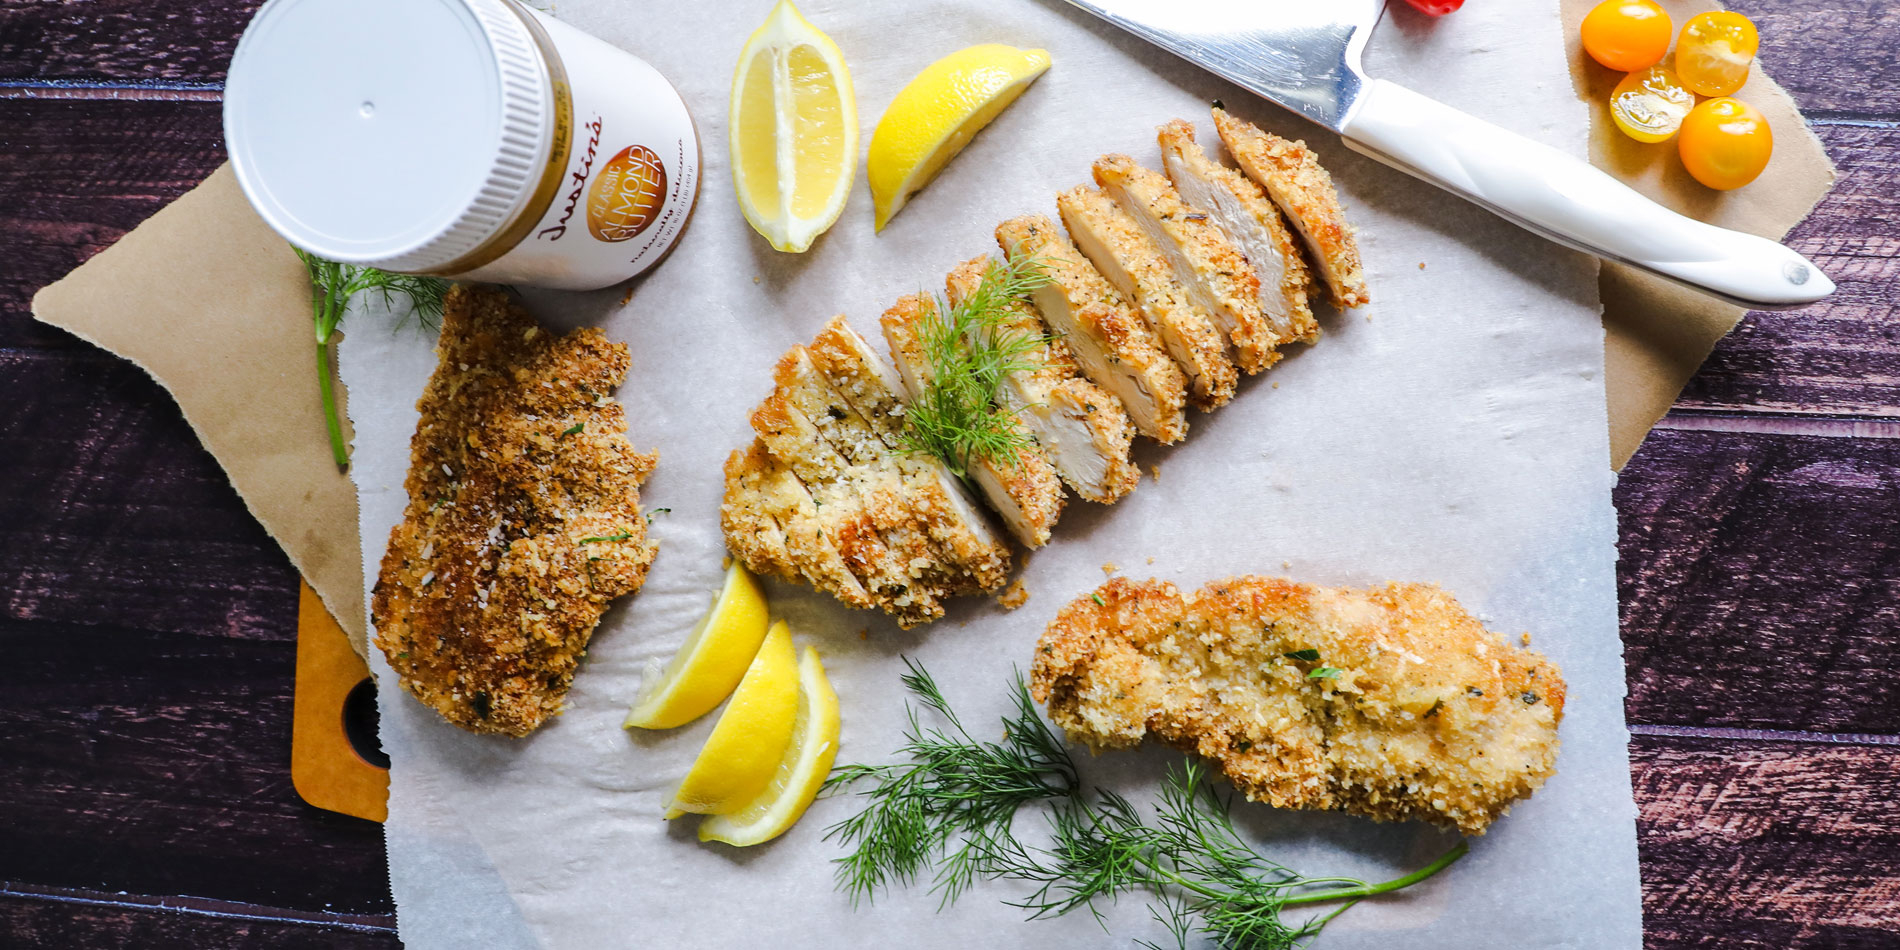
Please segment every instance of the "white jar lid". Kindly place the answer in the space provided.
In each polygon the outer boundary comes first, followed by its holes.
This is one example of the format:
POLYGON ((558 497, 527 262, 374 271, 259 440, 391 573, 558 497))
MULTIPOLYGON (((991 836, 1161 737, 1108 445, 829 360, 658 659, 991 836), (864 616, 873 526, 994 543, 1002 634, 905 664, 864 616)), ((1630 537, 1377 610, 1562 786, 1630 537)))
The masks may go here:
POLYGON ((508 0, 268 0, 248 26, 235 52, 224 94, 224 126, 228 151, 241 186, 258 213, 287 241, 323 258, 407 272, 434 271, 466 255, 501 230, 534 193, 550 147, 555 107, 547 66, 521 12, 508 0))

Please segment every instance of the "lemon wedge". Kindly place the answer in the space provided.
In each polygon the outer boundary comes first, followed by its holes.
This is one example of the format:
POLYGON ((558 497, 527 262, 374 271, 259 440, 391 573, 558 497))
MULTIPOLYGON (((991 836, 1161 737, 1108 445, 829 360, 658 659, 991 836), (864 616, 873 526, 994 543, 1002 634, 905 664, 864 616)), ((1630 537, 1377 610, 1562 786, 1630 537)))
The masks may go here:
POLYGON ((1025 50, 1001 44, 980 44, 955 52, 926 67, 900 91, 879 121, 873 133, 867 157, 867 173, 875 205, 877 230, 881 231, 893 216, 987 125, 1051 65, 1049 54, 1041 49, 1025 50))
POLYGON ((630 728, 665 729, 683 725, 712 710, 736 688, 757 652, 768 628, 768 605, 755 579, 735 560, 728 568, 725 580, 711 608, 699 621, 659 676, 643 686, 623 725, 630 728))
POLYGON ((780 251, 802 252, 839 218, 855 177, 858 141, 856 105, 849 72, 836 43, 806 20, 789 0, 780 0, 745 44, 734 75, 729 106, 729 144, 735 187, 743 214, 754 229, 780 251))
POLYGON ((708 817, 698 828, 699 841, 719 841, 741 847, 764 843, 784 833, 801 817, 818 794, 834 763, 840 729, 839 705, 816 650, 807 645, 799 665, 798 708, 792 738, 771 782, 758 797, 733 813, 708 817))
POLYGON ((797 712, 799 681, 798 663, 787 625, 782 620, 771 627, 730 701, 669 804, 665 816, 670 819, 686 813, 722 814, 742 809, 764 792, 775 776, 793 734, 797 712))

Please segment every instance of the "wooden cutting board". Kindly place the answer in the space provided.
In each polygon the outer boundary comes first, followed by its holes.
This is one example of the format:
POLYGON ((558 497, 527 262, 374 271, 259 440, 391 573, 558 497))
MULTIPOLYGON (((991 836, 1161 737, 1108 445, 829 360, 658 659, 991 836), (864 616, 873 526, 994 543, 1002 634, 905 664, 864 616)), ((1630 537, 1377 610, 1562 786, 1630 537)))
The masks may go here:
POLYGON ((291 765, 292 783, 302 799, 316 807, 379 822, 387 817, 388 763, 377 742, 375 692, 368 668, 308 582, 300 585, 291 765))

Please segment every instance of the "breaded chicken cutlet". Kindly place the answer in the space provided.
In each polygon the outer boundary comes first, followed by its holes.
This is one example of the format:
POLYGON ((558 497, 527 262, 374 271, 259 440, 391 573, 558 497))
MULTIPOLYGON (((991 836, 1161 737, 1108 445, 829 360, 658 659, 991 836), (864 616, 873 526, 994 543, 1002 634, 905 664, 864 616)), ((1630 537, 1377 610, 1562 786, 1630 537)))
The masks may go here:
POLYGON ((882 609, 906 628, 942 617, 946 597, 1000 590, 1007 578, 1011 554, 957 479, 936 459, 907 451, 901 438, 905 383, 842 318, 833 318, 810 344, 793 347, 776 365, 773 391, 753 413, 754 445, 732 453, 725 467, 726 491, 720 514, 729 550, 752 571, 810 584, 852 607, 882 609))
POLYGON ((1097 749, 1134 746, 1149 735, 1213 761, 1248 798, 1284 808, 1342 810, 1380 820, 1419 819, 1477 835, 1552 775, 1566 690, 1560 671, 1548 660, 1489 631, 1434 585, 1398 584, 1367 590, 1322 587, 1246 575, 1217 581, 1187 596, 1168 582, 1116 579, 1065 607, 1040 638, 1032 666, 1032 693, 1069 737, 1097 749))
POLYGON ((1216 107, 1212 115, 1220 138, 1242 170, 1265 191, 1301 235, 1312 254, 1314 264, 1330 290, 1333 304, 1343 310, 1370 302, 1362 262, 1352 228, 1346 222, 1330 175, 1303 141, 1290 141, 1262 130, 1216 107))
POLYGON ((474 732, 524 736, 559 710, 594 628, 613 599, 639 591, 655 553, 639 504, 639 487, 652 470, 656 457, 636 451, 627 436, 623 408, 609 396, 629 371, 629 352, 593 327, 553 336, 502 292, 458 286, 445 298, 436 370, 417 405, 421 418, 412 441, 405 516, 393 530, 371 598, 376 640, 406 690, 454 724, 474 732))
POLYGON ((722 519, 730 550, 753 570, 811 584, 853 607, 882 609, 907 627, 939 618, 950 595, 997 589, 1007 578, 1009 548, 987 531, 977 497, 997 513, 1008 535, 1030 550, 1049 543, 1071 492, 1086 501, 1112 505, 1139 484, 1130 444, 1135 433, 1171 445, 1188 433, 1187 405, 1211 412, 1235 397, 1242 379, 1275 365, 1285 345, 1314 342, 1320 333, 1307 299, 1314 281, 1281 211, 1293 217, 1329 278, 1351 282, 1363 301, 1363 274, 1329 179, 1312 155, 1216 111, 1223 135, 1246 158, 1247 174, 1213 160, 1197 144, 1192 126, 1177 119, 1158 131, 1165 175, 1122 155, 1105 155, 1091 167, 1097 187, 1076 186, 1056 197, 1063 228, 1044 214, 1024 214, 1003 222, 993 232, 1007 264, 978 256, 959 265, 947 276, 945 307, 920 293, 904 297, 879 321, 896 373, 840 317, 778 364, 774 392, 751 416, 757 440, 728 459, 722 519), (935 458, 921 455, 918 418, 930 421, 935 458), (1008 295, 983 288, 991 275, 1012 288, 1008 295), (982 319, 961 308, 974 299, 982 319))

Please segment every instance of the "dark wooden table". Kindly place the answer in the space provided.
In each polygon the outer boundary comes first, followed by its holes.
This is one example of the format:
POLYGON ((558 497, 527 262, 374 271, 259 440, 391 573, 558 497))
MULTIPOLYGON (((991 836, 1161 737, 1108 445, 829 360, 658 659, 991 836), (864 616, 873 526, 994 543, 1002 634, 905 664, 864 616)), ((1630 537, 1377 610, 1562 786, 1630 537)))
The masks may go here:
MULTIPOLYGON (((156 384, 134 366, 30 319, 29 297, 207 176, 223 160, 218 105, 225 65, 254 2, 0 0, 0 947, 397 947, 380 828, 302 805, 287 775, 297 578, 156 384)), ((1900 947, 1900 329, 1895 302, 1900 286, 1900 4, 1890 0, 1737 0, 1761 24, 1767 66, 1794 93, 1843 174, 1835 191, 1791 239, 1840 282, 1836 297, 1799 313, 1753 314, 1717 351, 1620 480, 1620 591, 1649 947, 1900 947)))

